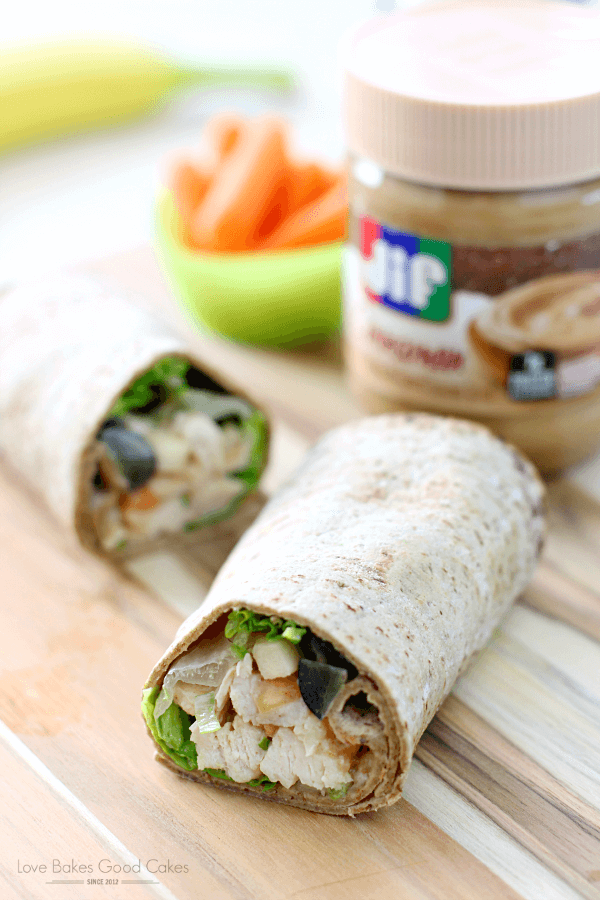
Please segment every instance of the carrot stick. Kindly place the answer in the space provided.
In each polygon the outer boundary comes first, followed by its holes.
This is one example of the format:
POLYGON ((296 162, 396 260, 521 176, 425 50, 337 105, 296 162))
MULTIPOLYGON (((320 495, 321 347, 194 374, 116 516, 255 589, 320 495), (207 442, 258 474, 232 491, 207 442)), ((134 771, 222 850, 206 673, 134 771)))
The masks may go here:
POLYGON ((294 248, 341 240, 345 237, 348 211, 347 190, 347 181, 343 176, 328 190, 312 203, 307 204, 298 211, 284 220, 260 245, 259 250, 294 248))
POLYGON ((220 114, 210 119, 204 130, 202 142, 202 156, 193 160, 181 160, 174 165, 170 175, 169 182, 180 217, 181 231, 181 239, 184 244, 190 246, 190 225, 195 212, 206 194, 216 171, 222 161, 235 145, 245 125, 245 120, 234 114, 220 114))
POLYGON ((123 512, 130 510, 135 510, 142 511, 154 508, 159 503, 158 499, 154 494, 146 485, 129 494, 125 493, 120 494, 118 502, 120 507, 123 512))
POLYGON ((288 214, 294 213, 308 203, 315 200, 328 189, 334 185, 339 177, 339 173, 333 173, 326 170, 315 162, 301 163, 290 160, 289 183, 289 205, 288 214))
POLYGON ((220 113, 210 118, 204 128, 200 147, 202 159, 209 163, 212 162, 215 168, 234 148, 247 124, 244 118, 234 113, 220 113))
POLYGON ((290 212, 289 205, 289 184, 283 183, 276 191, 271 200, 269 207, 265 215, 254 231, 253 236, 253 241, 258 244, 269 236, 283 221, 290 212))
POLYGON ((287 171, 285 177, 285 184, 280 187, 272 199, 270 207, 264 219, 255 232, 255 237, 258 243, 269 238, 270 234, 283 222, 284 218, 290 216, 308 203, 315 200, 328 189, 334 185, 342 175, 325 169, 317 163, 303 163, 288 159, 287 171))
POLYGON ((223 160, 201 204, 193 218, 190 229, 191 240, 197 247, 217 251, 241 251, 253 249, 257 243, 255 235, 270 209, 273 198, 284 182, 287 165, 285 151, 286 138, 283 123, 275 117, 264 117, 249 124, 241 133, 234 147, 223 160))
POLYGON ((195 211, 200 204, 206 193, 213 173, 207 168, 202 169, 186 160, 182 160, 174 166, 170 174, 169 183, 184 229, 189 228, 189 224, 195 211))

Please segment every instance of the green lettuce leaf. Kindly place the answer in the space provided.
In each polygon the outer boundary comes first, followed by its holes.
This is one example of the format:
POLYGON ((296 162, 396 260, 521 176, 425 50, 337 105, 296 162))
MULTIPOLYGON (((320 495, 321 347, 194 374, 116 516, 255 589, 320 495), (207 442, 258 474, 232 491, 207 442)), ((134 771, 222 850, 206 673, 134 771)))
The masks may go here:
POLYGON ((306 632, 306 628, 302 627, 291 621, 285 621, 276 616, 263 616, 246 609, 232 611, 229 615, 224 633, 226 638, 232 641, 232 649, 240 658, 244 657, 247 651, 246 646, 250 634, 258 632, 264 634, 267 640, 285 639, 297 645, 306 632))
POLYGON ((190 725, 193 719, 175 704, 171 704, 165 713, 155 720, 154 712, 156 703, 160 692, 159 687, 143 690, 142 713, 148 727, 159 746, 176 764, 188 771, 197 770, 197 757, 196 746, 190 738, 190 725))
POLYGON ((242 436, 251 435, 253 438, 253 442, 249 464, 243 471, 236 473, 236 477, 246 484, 247 492, 254 488, 259 479, 265 464, 268 441, 268 433, 266 420, 261 412, 255 409, 251 416, 242 422, 241 429, 242 436))
MULTIPOLYGON (((197 754, 195 744, 190 738, 190 724, 193 718, 173 703, 156 721, 154 714, 155 708, 160 692, 159 687, 143 690, 142 709, 142 714, 154 738, 164 752, 177 764, 188 771, 197 769, 197 754)), ((256 787, 260 786, 264 792, 277 786, 265 776, 246 782, 251 786, 256 787)), ((227 781, 234 781, 224 770, 206 768, 202 770, 213 777, 227 781)))
MULTIPOLYGON (((263 791, 271 790, 272 788, 276 787, 276 783, 270 781, 265 775, 261 777, 247 782, 244 784, 255 787, 261 786, 263 791)), ((235 781, 223 770, 217 769, 206 768, 202 770, 211 776, 211 777, 227 781, 235 781)))
POLYGON ((191 532, 208 526, 230 517, 249 493, 257 486, 266 462, 268 442, 268 432, 266 420, 260 411, 255 410, 249 418, 240 425, 242 435, 249 434, 253 435, 253 441, 249 465, 242 471, 234 473, 233 477, 238 479, 244 484, 244 490, 224 509, 184 525, 184 531, 191 532))
POLYGON ((225 770, 206 768, 202 770, 212 777, 217 778, 224 780, 231 781, 235 780, 228 776, 225 770))
POLYGON ((145 406, 153 400, 155 395, 151 389, 152 384, 162 384, 169 399, 176 398, 186 391, 188 387, 185 377, 190 365, 187 360, 177 357, 166 357, 137 379, 122 395, 117 401, 110 412, 109 417, 121 417, 127 414, 145 406))
POLYGON ((341 799, 345 797, 351 784, 352 783, 342 784, 339 788, 333 788, 328 790, 329 797, 334 800, 341 799))
POLYGON ((213 691, 206 694, 201 695, 195 699, 196 726, 199 734, 210 733, 214 733, 220 730, 221 726, 215 710, 215 692, 213 691))
POLYGON ((276 783, 269 780, 266 776, 262 776, 262 777, 248 781, 246 784, 250 786, 256 787, 260 786, 264 792, 272 789, 276 787, 276 783))

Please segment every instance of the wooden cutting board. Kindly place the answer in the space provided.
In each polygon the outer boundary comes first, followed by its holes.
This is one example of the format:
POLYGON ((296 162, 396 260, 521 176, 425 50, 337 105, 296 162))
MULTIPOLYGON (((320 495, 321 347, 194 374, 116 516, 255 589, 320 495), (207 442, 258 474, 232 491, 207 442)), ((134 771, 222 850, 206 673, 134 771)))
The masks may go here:
MULTIPOLYGON (((4 777, 0 871, 2 897, 59 900, 162 898, 169 900, 429 900, 567 900, 600 896, 600 459, 550 485, 551 529, 545 553, 532 585, 439 712, 420 743, 402 801, 391 808, 350 820, 325 817, 186 782, 156 764, 139 712, 140 691, 147 674, 171 640, 184 615, 201 600, 221 562, 265 498, 259 497, 232 522, 176 555, 166 551, 130 564, 131 580, 81 551, 5 463, 0 469, 1 583, 3 615, 0 636, 0 763, 4 777)), ((321 431, 360 414, 345 389, 338 350, 334 345, 283 354, 235 346, 224 341, 195 337, 206 360, 228 368, 272 413, 275 425, 272 459, 264 483, 265 495, 276 488, 321 431)), ((119 283, 137 289, 181 323, 149 249, 95 267, 119 283)))

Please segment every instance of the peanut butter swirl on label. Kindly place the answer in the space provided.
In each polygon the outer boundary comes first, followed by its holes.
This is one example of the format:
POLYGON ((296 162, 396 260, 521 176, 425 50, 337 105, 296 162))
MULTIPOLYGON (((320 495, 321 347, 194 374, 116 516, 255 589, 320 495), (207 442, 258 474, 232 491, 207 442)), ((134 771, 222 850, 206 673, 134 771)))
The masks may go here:
POLYGON ((475 323, 476 329, 489 343, 514 353, 530 349, 551 350, 566 356, 577 356, 595 349, 600 353, 600 271, 544 277, 502 294, 475 323))

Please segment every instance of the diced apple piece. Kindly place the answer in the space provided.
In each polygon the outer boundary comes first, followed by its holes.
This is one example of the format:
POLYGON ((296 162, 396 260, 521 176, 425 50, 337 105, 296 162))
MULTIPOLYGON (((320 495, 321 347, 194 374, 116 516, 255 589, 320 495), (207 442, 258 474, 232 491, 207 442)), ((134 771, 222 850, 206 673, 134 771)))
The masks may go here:
POLYGON ((256 700, 256 704, 259 714, 266 714, 280 707, 293 703, 301 698, 300 692, 295 678, 291 676, 273 680, 265 684, 256 700))
POLYGON ((158 429, 154 429, 148 433, 147 438, 153 449, 157 459, 157 468, 160 472, 179 473, 185 470, 186 461, 191 450, 190 443, 184 437, 158 429))
POLYGON ((295 647, 288 641, 283 639, 269 640, 265 637, 258 637, 254 644, 252 652, 260 673, 265 680, 287 677, 297 671, 300 657, 295 647))
POLYGON ((189 482, 187 478, 170 475, 155 475, 148 484, 154 494, 161 500, 171 499, 175 497, 181 497, 181 495, 189 491, 189 482))
POLYGON ((178 532, 189 519, 189 510, 181 504, 180 499, 172 499, 159 504, 152 509, 147 509, 143 511, 135 509, 129 509, 124 512, 124 520, 126 525, 146 537, 152 537, 164 532, 171 533, 178 532))

